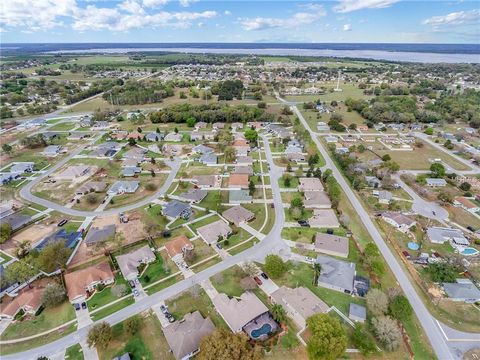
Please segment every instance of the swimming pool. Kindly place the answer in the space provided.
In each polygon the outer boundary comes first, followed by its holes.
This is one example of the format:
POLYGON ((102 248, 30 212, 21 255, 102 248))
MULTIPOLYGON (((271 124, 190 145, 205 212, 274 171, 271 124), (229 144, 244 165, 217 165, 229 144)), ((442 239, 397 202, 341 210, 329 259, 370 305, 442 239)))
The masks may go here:
POLYGON ((411 250, 418 250, 419 248, 419 244, 418 244, 414 242, 409 242, 408 244, 408 248, 411 250))
POLYGON ((480 252, 477 249, 468 247, 468 248, 463 249, 461 253, 463 255, 469 256, 472 255, 476 255, 480 252))
POLYGON ((272 330, 272 328, 270 324, 267 323, 263 325, 258 329, 252 330, 250 336, 254 339, 256 339, 262 336, 263 335, 268 335, 272 330))

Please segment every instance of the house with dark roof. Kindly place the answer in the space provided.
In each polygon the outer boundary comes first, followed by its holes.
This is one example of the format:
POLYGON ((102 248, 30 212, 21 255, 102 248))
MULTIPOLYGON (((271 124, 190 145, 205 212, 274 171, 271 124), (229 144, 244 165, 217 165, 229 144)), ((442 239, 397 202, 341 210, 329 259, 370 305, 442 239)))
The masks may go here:
POLYGON ((180 217, 184 219, 188 219, 193 213, 193 211, 190 205, 176 200, 173 200, 164 205, 162 209, 162 214, 171 220, 176 219, 180 217))
POLYGON ((67 248, 73 249, 82 236, 82 235, 79 231, 68 232, 64 229, 62 229, 57 232, 46 237, 37 244, 33 249, 40 251, 47 246, 52 244, 61 242, 67 248))
POLYGON ((116 230, 116 224, 110 224, 101 228, 93 227, 89 230, 85 239, 85 243, 87 247, 96 245, 110 240, 114 238, 116 230))
POLYGON ((354 279, 356 271, 355 269, 356 265, 353 263, 335 259, 327 256, 319 255, 315 261, 321 265, 321 273, 318 279, 318 285, 324 287, 349 294, 352 294, 354 290, 354 279))
POLYGON ((460 301, 468 303, 474 303, 480 301, 480 291, 473 282, 469 279, 465 279, 456 279, 456 283, 443 283, 443 288, 445 292, 450 299, 454 301, 460 301))
POLYGON ((208 195, 208 191, 200 189, 191 189, 187 191, 178 196, 192 203, 196 203, 200 202, 208 195))

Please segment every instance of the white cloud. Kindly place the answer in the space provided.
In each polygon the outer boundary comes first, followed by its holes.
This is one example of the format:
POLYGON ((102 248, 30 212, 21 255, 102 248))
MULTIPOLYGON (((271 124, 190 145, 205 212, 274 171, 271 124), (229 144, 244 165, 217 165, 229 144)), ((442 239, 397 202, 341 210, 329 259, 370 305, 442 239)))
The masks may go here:
POLYGON ((143 6, 150 8, 158 7, 162 7, 163 6, 169 2, 169 0, 143 0, 143 6))
POLYGON ((229 16, 232 14, 229 10, 225 10, 224 13, 224 15, 229 16))
POLYGON ((365 9, 373 9, 390 7, 390 6, 399 1, 400 0, 339 0, 340 3, 333 8, 334 12, 346 13, 358 10, 365 9))
POLYGON ((46 30, 63 24, 62 18, 72 15, 77 7, 75 0, 37 0, 33 1, 27 0, 3 0, 0 15, 0 22, 3 26, 12 27, 22 27, 29 30, 46 30))
POLYGON ((350 31, 352 30, 351 25, 352 24, 344 24, 343 27, 343 31, 350 31))
POLYGON ((137 2, 134 0, 126 0, 118 6, 120 7, 119 8, 129 13, 134 14, 144 14, 145 12, 141 5, 137 2))
POLYGON ((475 10, 455 12, 442 16, 435 16, 427 19, 423 21, 423 24, 430 25, 435 27, 446 26, 455 26, 473 24, 479 24, 480 20, 480 9, 475 9, 475 10))
POLYGON ((191 5, 193 3, 198 1, 200 0, 179 0, 180 5, 183 7, 187 7, 191 5))
POLYGON ((326 15, 326 13, 323 7, 319 5, 315 5, 315 11, 309 12, 298 12, 294 14, 289 18, 266 18, 262 17, 250 18, 243 18, 239 20, 243 28, 248 31, 257 30, 262 30, 272 28, 293 28, 298 27, 304 25, 310 24, 318 20, 322 17, 326 15))

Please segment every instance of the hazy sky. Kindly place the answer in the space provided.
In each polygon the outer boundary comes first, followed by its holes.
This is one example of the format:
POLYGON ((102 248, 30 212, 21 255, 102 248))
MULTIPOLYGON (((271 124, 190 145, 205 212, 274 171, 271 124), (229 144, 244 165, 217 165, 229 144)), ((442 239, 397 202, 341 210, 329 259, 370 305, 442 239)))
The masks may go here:
POLYGON ((266 1, 250 0, 224 1, 182 0, 178 1, 164 0, 124 0, 118 1, 95 0, 0 0, 0 36, 2 42, 368 42, 423 42, 446 43, 480 43, 480 10, 479 1, 424 1, 376 0, 289 1, 266 1))

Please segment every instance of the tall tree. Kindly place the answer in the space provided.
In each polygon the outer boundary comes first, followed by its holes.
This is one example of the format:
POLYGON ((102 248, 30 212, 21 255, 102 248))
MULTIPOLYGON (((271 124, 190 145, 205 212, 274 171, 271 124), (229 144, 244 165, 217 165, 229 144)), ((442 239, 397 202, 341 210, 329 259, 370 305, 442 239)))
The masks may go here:
POLYGON ((109 344, 111 340, 113 335, 112 330, 110 326, 107 322, 102 322, 94 325, 89 331, 87 337, 87 343, 89 347, 96 347, 105 348, 109 344))
POLYGON ((200 343, 200 347, 201 351, 198 355, 198 360, 230 360, 234 359, 251 360, 259 360, 261 356, 257 348, 251 346, 246 335, 242 333, 236 334, 224 329, 217 329, 211 334, 203 338, 200 343))
POLYGON ((307 319, 307 325, 312 335, 307 344, 307 350, 310 360, 335 360, 341 357, 346 350, 347 342, 347 338, 344 329, 338 320, 327 314, 315 314, 307 319))

